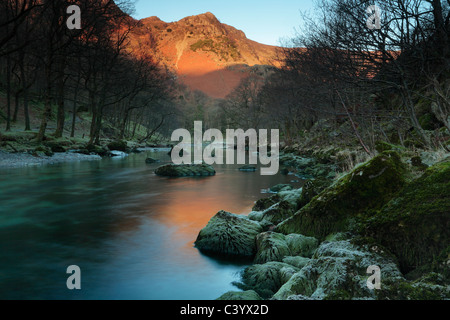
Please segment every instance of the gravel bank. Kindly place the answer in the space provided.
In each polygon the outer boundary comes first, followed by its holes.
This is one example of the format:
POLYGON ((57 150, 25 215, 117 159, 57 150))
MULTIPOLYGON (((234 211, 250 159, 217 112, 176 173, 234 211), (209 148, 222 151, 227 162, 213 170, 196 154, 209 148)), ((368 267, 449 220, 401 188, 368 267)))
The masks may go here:
POLYGON ((39 157, 31 155, 27 153, 9 153, 0 151, 0 168, 16 168, 34 166, 44 165, 49 164, 56 164, 65 162, 82 161, 86 161, 101 160, 102 158, 97 155, 87 155, 75 153, 55 153, 52 157, 44 156, 39 157))

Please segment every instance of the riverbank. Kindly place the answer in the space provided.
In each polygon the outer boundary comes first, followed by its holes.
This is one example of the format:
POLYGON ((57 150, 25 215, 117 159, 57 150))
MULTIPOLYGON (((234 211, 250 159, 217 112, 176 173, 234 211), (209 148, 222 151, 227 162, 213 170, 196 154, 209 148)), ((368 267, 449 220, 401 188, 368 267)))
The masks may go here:
POLYGON ((66 162, 87 161, 97 161, 102 159, 102 157, 95 155, 87 155, 76 153, 57 153, 52 156, 40 155, 41 156, 34 155, 27 153, 8 153, 0 150, 0 168, 18 168, 34 166, 46 165, 50 165, 62 163, 66 162))
POLYGON ((314 178, 306 182, 304 188, 280 191, 275 195, 257 201, 251 212, 244 216, 222 211, 216 214, 200 232, 195 243, 197 248, 204 253, 226 257, 245 256, 253 260, 253 264, 242 271, 240 281, 234 282, 235 286, 244 291, 229 291, 218 299, 237 300, 273 299, 278 300, 397 300, 435 300, 450 299, 450 196, 450 158, 448 153, 426 151, 414 152, 391 145, 384 145, 385 149, 366 161, 354 164, 349 171, 330 174, 335 165, 339 169, 334 153, 316 149, 316 154, 330 154, 328 159, 303 158, 296 152, 282 155, 280 162, 289 167, 288 174, 304 175, 307 170, 314 178))

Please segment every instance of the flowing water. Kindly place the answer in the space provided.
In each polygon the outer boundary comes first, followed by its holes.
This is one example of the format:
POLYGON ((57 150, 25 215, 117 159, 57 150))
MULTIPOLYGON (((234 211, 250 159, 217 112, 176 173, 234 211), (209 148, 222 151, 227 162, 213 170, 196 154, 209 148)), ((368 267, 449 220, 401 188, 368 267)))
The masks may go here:
POLYGON ((237 165, 216 165, 217 176, 200 178, 168 178, 156 176, 153 169, 170 160, 166 152, 154 150, 140 154, 135 154, 123 159, 105 159, 100 161, 71 163, 19 169, 0 169, 0 299, 110 299, 185 300, 215 299, 229 290, 239 291, 231 282, 239 280, 239 272, 250 262, 240 261, 222 261, 201 254, 193 245, 198 233, 220 209, 239 214, 247 214, 256 200, 265 196, 261 190, 279 183, 290 183, 294 176, 260 176, 259 171, 252 173, 240 172, 237 165), (81 269, 81 290, 67 290, 66 281, 69 276, 66 272, 69 265, 78 265, 81 269), (152 165, 145 164, 145 157, 159 158, 163 163, 152 165))

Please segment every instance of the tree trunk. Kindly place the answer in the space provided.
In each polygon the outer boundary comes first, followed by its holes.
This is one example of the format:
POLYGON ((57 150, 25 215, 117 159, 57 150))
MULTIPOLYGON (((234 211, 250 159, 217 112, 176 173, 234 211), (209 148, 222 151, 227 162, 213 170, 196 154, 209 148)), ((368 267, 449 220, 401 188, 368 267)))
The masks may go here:
POLYGON ((28 106, 28 87, 25 74, 24 62, 25 56, 26 55, 22 54, 20 59, 19 60, 19 66, 20 70, 23 89, 22 88, 23 94, 23 103, 25 122, 25 131, 30 131, 31 129, 29 113, 28 106))
POLYGON ((60 58, 59 68, 58 73, 58 93, 57 124, 55 135, 56 138, 61 138, 63 135, 64 126, 65 122, 65 115, 64 82, 65 59, 64 52, 60 58))
POLYGON ((11 127, 11 59, 9 55, 8 54, 6 58, 7 62, 7 77, 6 81, 7 99, 7 112, 6 127, 6 131, 10 131, 11 127))

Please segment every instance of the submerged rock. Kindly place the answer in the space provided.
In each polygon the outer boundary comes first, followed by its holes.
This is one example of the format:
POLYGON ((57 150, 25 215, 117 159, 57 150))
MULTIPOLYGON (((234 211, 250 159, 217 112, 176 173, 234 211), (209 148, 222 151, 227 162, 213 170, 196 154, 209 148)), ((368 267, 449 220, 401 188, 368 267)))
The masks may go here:
POLYGON ((238 215, 223 211, 220 211, 209 221, 206 227, 201 230, 196 240, 195 245, 198 249, 205 252, 226 255, 249 256, 253 256, 256 251, 256 244, 255 240, 257 235, 262 232, 262 228, 260 224, 247 218, 247 217, 238 215))
POLYGON ((252 220, 259 221, 261 224, 266 225, 273 226, 278 224, 290 217, 297 211, 297 203, 303 189, 285 190, 282 188, 279 193, 271 197, 258 200, 255 204, 252 211, 248 217, 252 220))
POLYGON ((289 184, 279 184, 270 188, 270 192, 277 193, 281 191, 289 191, 293 189, 293 186, 289 184))
POLYGON ((160 167, 155 170, 156 175, 171 177, 176 177, 199 176, 211 176, 215 175, 216 171, 211 165, 203 164, 194 164, 188 165, 184 164, 180 165, 169 164, 160 167))
POLYGON ((329 234, 334 232, 345 231, 349 228, 349 220, 369 209, 380 208, 392 198, 404 184, 403 173, 403 166, 397 152, 386 152, 359 166, 326 189, 291 217, 281 223, 277 226, 276 231, 286 234, 297 233, 316 237, 322 240, 329 234))
POLYGON ((148 158, 144 161, 148 164, 159 163, 160 161, 160 160, 152 158, 148 158))
POLYGON ((114 151, 112 150, 126 152, 128 148, 126 141, 118 140, 116 141, 111 142, 106 146, 110 149, 108 150, 114 151))

